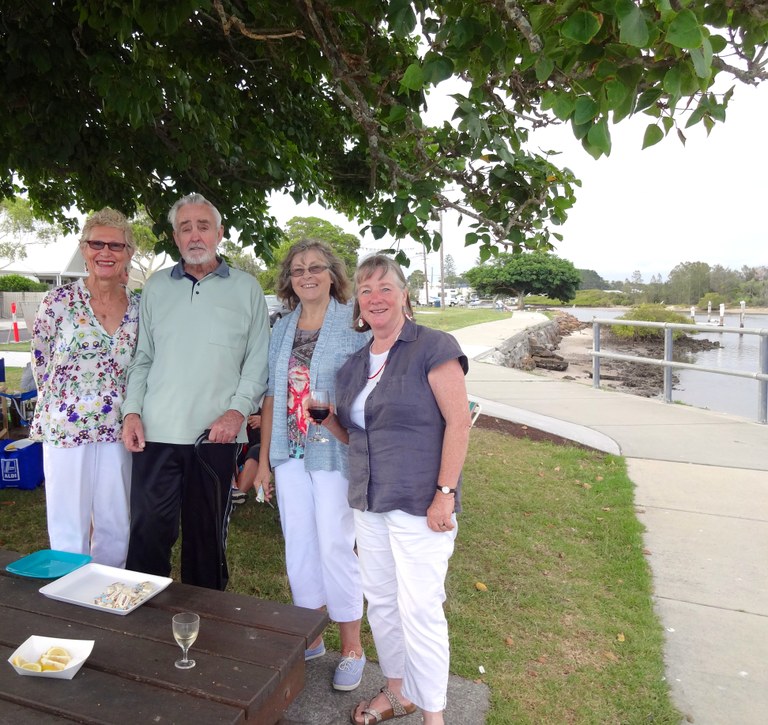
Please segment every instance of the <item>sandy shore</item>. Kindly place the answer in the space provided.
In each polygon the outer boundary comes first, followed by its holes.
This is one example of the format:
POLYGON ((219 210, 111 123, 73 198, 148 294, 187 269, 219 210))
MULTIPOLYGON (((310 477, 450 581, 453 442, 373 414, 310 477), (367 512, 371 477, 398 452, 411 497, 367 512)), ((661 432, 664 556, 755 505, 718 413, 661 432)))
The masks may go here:
POLYGON ((536 368, 533 372, 552 378, 582 381, 591 385, 592 379, 590 374, 592 369, 592 358, 590 354, 593 342, 593 331, 591 325, 581 330, 576 331, 562 338, 556 353, 564 358, 569 364, 567 370, 563 371, 546 370, 541 368, 536 368))

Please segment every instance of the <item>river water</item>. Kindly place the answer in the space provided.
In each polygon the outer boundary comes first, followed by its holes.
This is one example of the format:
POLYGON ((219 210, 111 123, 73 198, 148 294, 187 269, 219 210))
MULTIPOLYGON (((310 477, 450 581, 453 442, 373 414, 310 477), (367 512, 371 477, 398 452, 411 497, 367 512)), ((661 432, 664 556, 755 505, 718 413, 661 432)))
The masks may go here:
MULTIPOLYGON (((672 399, 696 407, 728 413, 756 420, 758 408, 758 381, 691 370, 675 370, 680 381, 674 385, 672 399)), ((710 331, 698 333, 698 337, 720 342, 721 347, 693 354, 684 361, 708 367, 753 372, 759 372, 759 336, 719 332, 716 326, 710 331)), ((592 318, 613 319, 622 315, 627 310, 614 308, 558 308, 585 322, 590 322, 592 318)), ((744 321, 744 329, 768 329, 768 315, 747 314, 744 321)), ((725 314, 724 327, 739 327, 739 314, 725 314)), ((697 314, 695 322, 699 324, 708 322, 706 314, 697 314)), ((714 313, 710 320, 717 322, 718 318, 714 313)))

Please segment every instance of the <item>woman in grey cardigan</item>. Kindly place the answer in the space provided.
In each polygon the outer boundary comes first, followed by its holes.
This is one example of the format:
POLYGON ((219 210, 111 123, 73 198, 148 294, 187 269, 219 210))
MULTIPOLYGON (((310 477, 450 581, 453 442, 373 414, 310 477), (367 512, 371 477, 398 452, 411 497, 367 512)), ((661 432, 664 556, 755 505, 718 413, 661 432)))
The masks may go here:
MULTIPOLYGON (((342 261, 320 240, 304 240, 292 246, 280 269, 277 293, 293 311, 274 325, 269 350, 269 386, 262 406, 261 451, 255 486, 270 495, 270 465, 274 471, 277 497, 285 543, 287 572, 295 605, 311 608, 327 608, 330 619, 338 622, 343 656, 334 673, 333 688, 345 691, 354 690, 361 682, 365 661, 360 638, 360 626, 363 610, 363 596, 355 544, 353 513, 348 504, 347 447, 329 434, 326 442, 317 442, 307 436, 309 419, 305 408, 311 390, 329 390, 333 401, 336 372, 350 355, 367 342, 367 338, 352 329, 352 307, 347 304, 351 288, 342 261)), ((326 650, 321 636, 304 652, 307 660, 322 656, 326 650)))

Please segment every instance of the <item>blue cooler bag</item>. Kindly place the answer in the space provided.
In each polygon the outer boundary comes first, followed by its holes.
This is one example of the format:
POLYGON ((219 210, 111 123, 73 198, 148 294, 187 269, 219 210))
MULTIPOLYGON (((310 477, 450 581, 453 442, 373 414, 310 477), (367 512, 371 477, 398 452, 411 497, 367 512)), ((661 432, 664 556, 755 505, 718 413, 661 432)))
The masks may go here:
POLYGON ((42 443, 23 439, 16 441, 3 438, 0 442, 0 488, 18 488, 30 490, 34 489, 42 483, 44 478, 42 454, 42 443))

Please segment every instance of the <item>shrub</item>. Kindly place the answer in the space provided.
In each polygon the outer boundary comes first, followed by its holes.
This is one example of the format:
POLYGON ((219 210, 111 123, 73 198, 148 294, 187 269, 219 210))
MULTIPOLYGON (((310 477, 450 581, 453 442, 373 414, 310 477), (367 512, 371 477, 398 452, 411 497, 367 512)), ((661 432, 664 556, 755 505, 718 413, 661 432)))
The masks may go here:
MULTIPOLYGON (((651 304, 642 304, 633 308, 617 319, 640 321, 679 323, 683 324, 691 322, 685 316, 667 309, 663 305, 651 304)), ((610 327, 613 335, 625 339, 663 339, 664 333, 663 328, 651 328, 615 325, 610 327)), ((683 335, 683 331, 674 331, 672 336, 676 339, 683 335)))
POLYGON ((7 275, 0 275, 0 291, 13 292, 33 292, 48 291, 48 286, 43 283, 37 282, 21 275, 15 274, 9 274, 7 275))
POLYGON ((610 295, 605 294, 602 290, 592 289, 587 290, 577 290, 574 302, 575 306, 598 307, 612 307, 614 303, 610 295))
POLYGON ((725 304, 729 301, 725 297, 717 293, 710 292, 706 294, 698 301, 697 306, 700 310, 705 311, 708 309, 708 303, 711 303, 712 310, 717 311, 719 308, 720 304, 725 304))
POLYGON ((554 307, 559 307, 565 305, 561 300, 553 299, 543 295, 525 295, 525 305, 532 305, 554 307))

